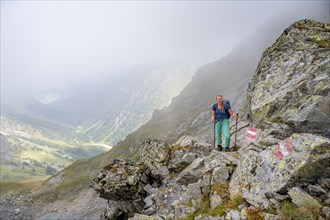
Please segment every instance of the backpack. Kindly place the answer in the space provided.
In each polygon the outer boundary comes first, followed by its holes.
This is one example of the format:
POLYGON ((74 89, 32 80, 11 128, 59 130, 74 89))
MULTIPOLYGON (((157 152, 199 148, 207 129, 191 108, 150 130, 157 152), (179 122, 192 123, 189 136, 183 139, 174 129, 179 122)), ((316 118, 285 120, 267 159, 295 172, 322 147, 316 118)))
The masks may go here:
MULTIPOLYGON (((227 99, 223 99, 224 103, 228 105, 230 106, 228 107, 232 107, 230 105, 230 101, 227 99)), ((226 115, 227 113, 228 119, 229 119, 231 115, 230 114, 228 110, 226 109, 225 108, 226 115)))

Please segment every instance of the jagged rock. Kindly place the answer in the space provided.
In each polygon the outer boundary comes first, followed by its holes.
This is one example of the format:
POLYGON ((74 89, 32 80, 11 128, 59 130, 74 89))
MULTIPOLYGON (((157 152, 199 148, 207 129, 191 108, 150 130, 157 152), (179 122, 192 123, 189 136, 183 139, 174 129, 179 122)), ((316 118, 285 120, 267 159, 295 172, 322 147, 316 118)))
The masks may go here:
POLYGON ((191 201, 192 200, 196 201, 202 197, 202 194, 199 183, 191 183, 193 184, 189 184, 186 191, 186 195, 188 199, 189 200, 191 201))
POLYGON ((131 218, 127 218, 130 220, 163 220, 163 218, 152 216, 137 214, 137 213, 131 218))
POLYGON ((266 192, 265 195, 268 199, 274 199, 278 201, 281 201, 289 198, 289 195, 282 195, 275 192, 266 192))
POLYGON ((295 187, 288 191, 293 203, 297 205, 299 207, 304 206, 302 207, 306 207, 321 208, 322 207, 317 200, 300 188, 296 187, 295 187))
POLYGON ((157 176, 164 177, 168 175, 169 173, 167 166, 167 165, 169 158, 169 148, 168 144, 164 141, 154 140, 149 139, 143 143, 140 151, 140 155, 141 161, 142 161, 150 168, 152 176, 157 176))
POLYGON ((214 185, 215 183, 223 185, 228 182, 230 175, 229 177, 229 172, 227 168, 222 166, 221 166, 214 168, 214 169, 212 173, 211 185, 214 185))
POLYGON ((149 184, 147 184, 144 188, 144 189, 148 194, 152 194, 156 193, 158 189, 153 187, 149 184))
POLYGON ((182 136, 181 139, 180 137, 178 141, 174 143, 174 146, 179 146, 184 147, 193 146, 197 141, 196 139, 190 136, 184 136, 186 135, 182 136))
POLYGON ((269 200, 271 204, 271 206, 275 208, 277 210, 279 210, 281 208, 281 204, 278 200, 271 198, 269 200))
POLYGON ((264 209, 268 209, 271 205, 271 203, 267 198, 257 194, 253 194, 246 191, 245 193, 244 191, 243 198, 244 200, 253 206, 257 208, 264 209))
POLYGON ((325 195, 327 193, 326 190, 325 191, 322 187, 315 185, 309 185, 308 188, 310 194, 313 195, 318 196, 325 195))
POLYGON ((180 206, 176 206, 175 209, 175 214, 176 218, 175 219, 179 218, 183 218, 189 215, 190 214, 191 214, 197 211, 196 207, 180 206))
POLYGON ((281 217, 279 215, 275 215, 268 213, 263 213, 265 212, 261 213, 264 219, 265 220, 281 220, 281 217))
POLYGON ((330 207, 325 206, 322 208, 322 212, 327 219, 330 219, 330 207))
POLYGON ((204 172, 207 172, 213 169, 218 166, 234 166, 238 165, 239 161, 238 157, 239 157, 237 153, 235 152, 226 153, 213 150, 210 154, 210 155, 206 157, 205 163, 205 167, 204 172))
POLYGON ((267 192, 277 192, 284 194, 292 187, 303 182, 315 183, 319 178, 330 176, 330 170, 329 166, 330 154, 329 148, 330 144, 330 140, 320 136, 309 134, 293 134, 290 138, 294 147, 293 152, 278 160, 274 154, 274 148, 268 148, 259 154, 251 151, 244 155, 239 165, 232 176, 230 184, 230 191, 234 194, 248 190, 251 194, 263 195, 267 192))
POLYGON ((197 159, 181 172, 178 176, 176 180, 178 182, 187 185, 187 184, 197 182, 201 177, 203 173, 204 158, 197 158, 197 159))
POLYGON ((323 188, 329 191, 330 189, 330 178, 321 178, 319 182, 319 185, 323 188))
POLYGON ((128 214, 122 210, 117 207, 118 206, 110 207, 112 206, 107 206, 107 208, 105 212, 103 212, 100 219, 103 220, 103 219, 106 220, 125 219, 129 218, 128 217, 128 214))
POLYGON ((330 101, 329 93, 330 89, 330 78, 329 74, 330 64, 330 56, 329 47, 330 35, 328 29, 328 24, 311 20, 302 20, 295 23, 288 28, 271 47, 265 51, 256 71, 249 85, 247 101, 246 106, 249 111, 250 118, 254 124, 260 127, 269 127, 270 122, 278 122, 289 125, 288 129, 280 131, 287 137, 293 133, 307 132, 319 134, 326 137, 330 136, 330 119, 328 106, 330 101))
POLYGON ((93 180, 93 186, 94 190, 98 192, 101 197, 106 199, 122 201, 129 200, 133 200, 140 199, 146 196, 146 192, 142 189, 150 182, 145 182, 150 179, 150 172, 144 164, 135 164, 129 160, 115 160, 113 163, 107 166, 101 171, 103 174, 93 180))
POLYGON ((211 208, 214 208, 222 204, 223 203, 223 199, 222 199, 221 195, 219 195, 213 192, 213 193, 210 194, 210 204, 211 208))
POLYGON ((195 220, 224 220, 224 217, 216 216, 211 216, 204 214, 202 214, 197 216, 196 215, 195 220))
POLYGON ((154 204, 153 196, 151 196, 153 195, 149 196, 144 199, 144 203, 145 203, 144 209, 146 209, 150 207, 154 204))
POLYGON ((170 147, 170 160, 168 164, 168 166, 169 170, 174 172, 179 173, 195 160, 196 158, 206 156, 204 155, 209 155, 209 154, 213 147, 209 144, 201 142, 192 137, 188 136, 183 136, 176 142, 170 147))
POLYGON ((130 160, 116 160, 104 168, 99 176, 93 180, 92 186, 98 193, 100 197, 112 201, 103 215, 104 219, 114 219, 132 217, 136 212, 141 213, 145 205, 144 200, 147 195, 147 191, 143 189, 149 189, 151 190, 149 186, 155 182, 160 182, 160 179, 156 179, 152 176, 149 168, 144 163, 134 163, 130 160))
POLYGON ((241 220, 242 218, 241 213, 239 211, 235 210, 232 210, 232 209, 226 214, 225 219, 226 220, 241 220))
POLYGON ((187 164, 189 164, 193 162, 197 157, 195 154, 191 153, 189 153, 185 154, 182 158, 182 161, 187 164))

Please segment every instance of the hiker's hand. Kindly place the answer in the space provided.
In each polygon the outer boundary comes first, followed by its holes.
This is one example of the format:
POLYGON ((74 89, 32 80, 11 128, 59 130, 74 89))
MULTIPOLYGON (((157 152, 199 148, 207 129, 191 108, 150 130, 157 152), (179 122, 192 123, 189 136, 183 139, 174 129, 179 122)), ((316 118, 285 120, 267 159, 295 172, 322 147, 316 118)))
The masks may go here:
POLYGON ((212 117, 212 122, 215 123, 215 118, 212 117))

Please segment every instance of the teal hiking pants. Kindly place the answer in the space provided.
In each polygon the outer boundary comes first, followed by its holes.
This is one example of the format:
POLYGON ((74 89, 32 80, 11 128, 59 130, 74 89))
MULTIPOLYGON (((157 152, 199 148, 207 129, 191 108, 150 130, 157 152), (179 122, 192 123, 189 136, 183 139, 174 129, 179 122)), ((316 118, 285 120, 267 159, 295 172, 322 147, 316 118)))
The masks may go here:
POLYGON ((218 145, 220 145, 226 148, 229 148, 230 142, 230 123, 229 119, 226 119, 216 122, 216 131, 217 141, 218 145), (224 135, 225 143, 225 145, 222 145, 222 134, 224 135))

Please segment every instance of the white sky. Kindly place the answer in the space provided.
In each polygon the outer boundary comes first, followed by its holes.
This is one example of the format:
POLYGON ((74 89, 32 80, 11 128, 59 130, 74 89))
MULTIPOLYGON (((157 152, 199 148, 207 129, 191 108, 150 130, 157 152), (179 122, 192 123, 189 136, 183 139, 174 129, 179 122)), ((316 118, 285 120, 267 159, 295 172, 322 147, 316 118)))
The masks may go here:
POLYGON ((107 75, 147 68, 170 65, 176 63, 210 62, 218 59, 230 52, 233 47, 250 34, 260 25, 264 23, 275 14, 288 10, 299 19, 304 18, 315 18, 314 15, 329 21, 329 1, 204 1, 69 1, 1 1, 1 93, 19 89, 26 90, 41 87, 55 87, 72 81, 87 80, 107 75))

